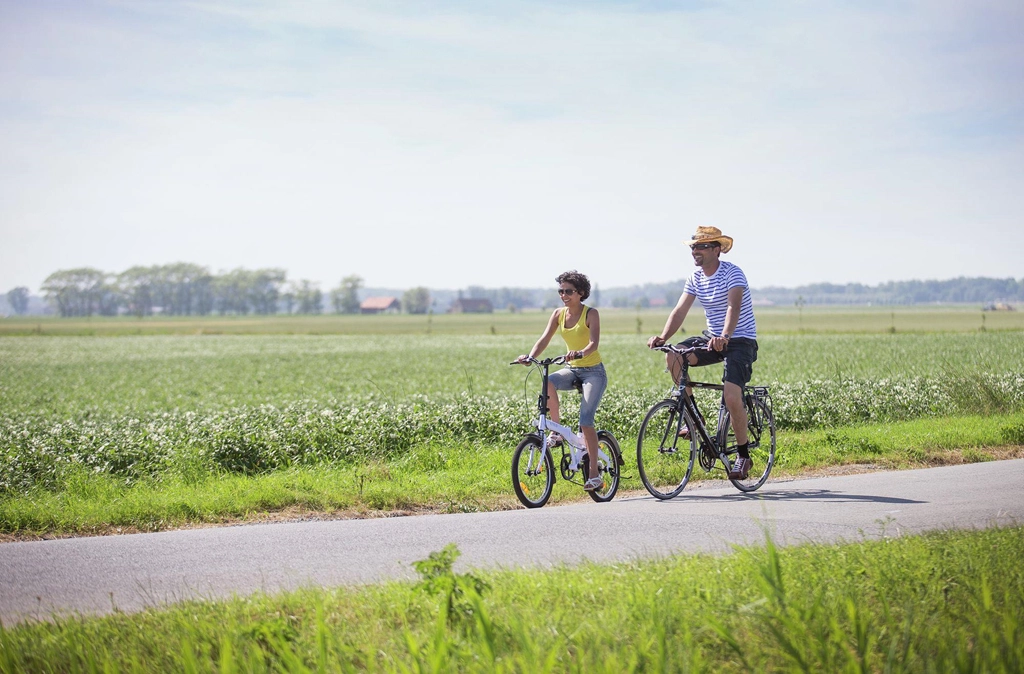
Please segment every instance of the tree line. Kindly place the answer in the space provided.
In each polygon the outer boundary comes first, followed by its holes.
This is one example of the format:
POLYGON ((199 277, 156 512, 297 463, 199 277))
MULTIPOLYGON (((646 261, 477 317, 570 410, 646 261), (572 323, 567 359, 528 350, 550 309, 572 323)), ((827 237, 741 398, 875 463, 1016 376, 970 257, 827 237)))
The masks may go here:
MULTIPOLYGON (((144 317, 158 312, 165 315, 254 314, 319 314, 328 309, 336 313, 359 313, 363 279, 357 275, 344 276, 337 287, 325 292, 310 280, 289 281, 284 269, 270 268, 251 270, 242 268, 215 274, 205 267, 188 262, 164 265, 138 266, 113 274, 92 268, 61 270, 49 275, 42 287, 43 294, 61 317, 129 314, 144 317)), ((811 284, 794 288, 766 287, 751 289, 755 299, 780 304, 885 304, 1024 302, 1024 279, 960 278, 945 280, 897 281, 871 286, 860 284, 811 284)), ((589 304, 625 307, 646 306, 659 297, 668 305, 674 304, 685 283, 681 280, 675 282, 609 289, 602 295, 595 285, 589 304)), ((487 298, 495 308, 516 310, 528 307, 558 306, 557 296, 548 288, 486 288, 471 285, 457 297, 487 298)), ((403 312, 424 314, 434 309, 435 301, 443 301, 452 291, 438 291, 435 298, 429 289, 422 286, 403 291, 400 304, 403 312)), ((16 287, 3 296, 15 315, 27 312, 30 295, 27 287, 16 287)))
MULTIPOLYGON (((856 305, 878 304, 889 305, 906 305, 936 303, 985 303, 1003 301, 1024 303, 1024 279, 976 277, 960 277, 946 280, 924 280, 890 281, 873 286, 857 283, 842 284, 820 283, 803 285, 794 288, 776 287, 755 287, 751 289, 753 300, 783 305, 793 305, 800 301, 805 304, 856 305)), ((607 305, 617 307, 645 307, 662 298, 668 306, 674 305, 685 287, 685 278, 673 282, 612 288, 604 292, 607 305)))
POLYGON ((975 278, 961 277, 947 280, 923 280, 891 281, 872 286, 857 283, 843 284, 818 283, 792 288, 769 287, 754 290, 754 299, 767 299, 779 304, 795 304, 799 299, 809 304, 876 304, 905 305, 935 303, 985 303, 995 301, 1024 302, 1024 280, 979 277, 975 278))
MULTIPOLYGON (((279 313, 320 314, 324 310, 325 296, 317 283, 305 279, 289 283, 284 269, 272 268, 250 270, 241 268, 218 274, 211 273, 208 268, 188 262, 164 265, 139 266, 114 274, 91 268, 60 270, 48 276, 40 289, 61 317, 111 316, 125 313, 141 317, 157 313, 180 316, 220 314, 263 315, 279 313)), ((336 313, 357 313, 359 309, 358 291, 363 286, 363 278, 350 274, 328 293, 330 304, 336 313)), ((22 290, 27 306, 28 289, 16 289, 8 293, 8 301, 18 314, 22 295, 18 293, 11 302, 12 294, 22 290)))

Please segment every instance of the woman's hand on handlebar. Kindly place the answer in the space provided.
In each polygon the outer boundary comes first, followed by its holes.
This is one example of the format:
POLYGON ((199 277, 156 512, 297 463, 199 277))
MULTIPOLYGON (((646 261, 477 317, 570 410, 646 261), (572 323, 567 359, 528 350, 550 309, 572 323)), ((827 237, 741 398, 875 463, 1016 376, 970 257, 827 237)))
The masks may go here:
POLYGON ((529 365, 532 359, 529 355, 523 354, 518 357, 515 361, 515 363, 525 365, 529 365))

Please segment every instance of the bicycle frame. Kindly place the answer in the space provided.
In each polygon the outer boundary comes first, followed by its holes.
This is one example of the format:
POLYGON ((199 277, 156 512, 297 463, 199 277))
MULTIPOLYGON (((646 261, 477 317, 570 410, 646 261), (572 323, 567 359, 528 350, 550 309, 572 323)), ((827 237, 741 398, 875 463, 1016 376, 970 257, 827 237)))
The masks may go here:
MULTIPOLYGON (((533 423, 541 433, 543 438, 542 446, 543 448, 538 460, 538 466, 543 460, 545 452, 551 452, 550 432, 558 433, 570 447, 569 457, 570 461, 568 468, 572 471, 580 471, 582 459, 587 453, 584 439, 570 428, 549 419, 548 396, 549 370, 551 364, 559 364, 560 358, 551 360, 539 361, 534 359, 535 363, 542 368, 542 383, 541 394, 538 400, 538 417, 533 423)), ((615 460, 598 447, 598 460, 603 459, 607 465, 613 465, 615 460)), ((532 457, 529 462, 532 468, 532 457)))
POLYGON ((728 473, 732 470, 732 464, 725 451, 726 438, 724 435, 726 431, 723 422, 726 411, 724 399, 720 402, 718 413, 718 422, 717 426, 719 430, 714 440, 708 433, 693 397, 686 392, 687 387, 702 389, 710 389, 724 392, 724 385, 705 382, 694 382, 689 379, 689 369, 690 365, 686 357, 694 348, 680 349, 674 346, 666 345, 657 349, 678 354, 681 358, 680 380, 673 388, 673 396, 678 396, 682 404, 685 420, 692 432, 696 432, 700 441, 700 447, 708 447, 714 450, 728 473))

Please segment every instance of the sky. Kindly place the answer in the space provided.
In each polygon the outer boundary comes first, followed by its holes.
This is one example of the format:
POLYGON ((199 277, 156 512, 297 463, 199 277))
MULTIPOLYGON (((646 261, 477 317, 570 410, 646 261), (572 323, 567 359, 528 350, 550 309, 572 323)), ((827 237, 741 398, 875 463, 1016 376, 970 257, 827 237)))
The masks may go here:
POLYGON ((693 269, 684 243, 699 225, 717 226, 736 241, 726 258, 743 268, 752 287, 986 276, 1024 278, 1024 4, 1017 0, 714 1, 570 1, 334 2, 0 0, 0 293, 21 284, 36 292, 50 272, 88 266, 116 274, 132 266, 188 261, 219 271, 276 267, 333 289, 344 275, 359 274, 370 287, 545 286, 566 269, 583 270, 600 288, 677 280, 693 269))

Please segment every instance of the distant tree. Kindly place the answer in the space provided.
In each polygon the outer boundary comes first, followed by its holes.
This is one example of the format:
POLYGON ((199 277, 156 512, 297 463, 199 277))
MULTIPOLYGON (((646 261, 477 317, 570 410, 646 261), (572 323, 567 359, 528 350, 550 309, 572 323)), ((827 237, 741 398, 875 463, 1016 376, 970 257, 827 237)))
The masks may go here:
POLYGON ((589 296, 588 300, 588 304, 595 307, 600 307, 600 290, 595 282, 590 298, 589 296))
POLYGON ((204 314, 204 309, 204 290, 210 283, 210 274, 207 268, 193 264, 180 262, 160 267, 166 288, 167 298, 165 312, 174 315, 183 315, 204 314))
POLYGON ((284 289, 280 296, 281 303, 284 307, 284 312, 289 315, 291 314, 296 303, 296 296, 298 292, 298 286, 294 283, 289 283, 284 289))
POLYGON ((320 314, 322 311, 322 303, 323 297, 322 292, 313 282, 303 279, 295 289, 295 296, 298 306, 297 312, 301 314, 320 314))
POLYGON ((421 286, 407 290, 403 295, 402 304, 405 311, 411 314, 426 314, 431 304, 429 289, 421 286))
POLYGON ((16 315, 23 315, 28 311, 29 291, 28 287, 19 286, 7 292, 6 295, 7 300, 16 315))
POLYGON ((246 315, 251 312, 263 315, 276 314, 281 291, 286 281, 286 271, 275 268, 260 269, 253 271, 240 268, 211 278, 212 304, 221 315, 231 313, 246 315))
POLYGON ((494 307, 513 305, 518 309, 534 304, 534 291, 529 289, 504 287, 490 289, 479 286, 470 286, 464 290, 458 290, 458 299, 468 298, 473 299, 489 299, 494 307))
POLYGON ((334 312, 338 314, 344 313, 343 292, 340 287, 331 290, 329 294, 330 302, 334 312))
POLYGON ((252 272, 240 268, 214 277, 212 284, 212 290, 214 298, 214 304, 216 311, 222 315, 231 313, 245 315, 251 311, 248 289, 251 282, 252 272))
POLYGON ((358 313, 360 305, 358 294, 359 289, 363 287, 364 280, 359 275, 350 275, 343 278, 339 287, 332 290, 331 295, 332 304, 336 313, 358 313))
POLYGON ((157 307, 165 315, 206 315, 213 309, 214 303, 212 283, 213 278, 207 268, 189 263, 180 262, 171 264, 147 267, 135 266, 117 275, 117 287, 121 303, 130 313, 140 317, 152 314, 157 307))
POLYGON ((109 310, 112 303, 116 309, 116 302, 112 302, 111 294, 116 298, 116 294, 107 283, 107 274, 94 268, 79 268, 70 270, 60 270, 51 274, 43 283, 42 289, 46 297, 56 308, 60 316, 67 317, 89 316, 102 310, 109 310))
POLYGON ((117 316, 123 304, 122 298, 116 283, 105 281, 97 290, 97 311, 100 315, 107 316, 117 316))
POLYGON ((117 275, 116 283, 125 306, 129 313, 138 317, 152 315, 154 303, 153 301, 155 268, 151 267, 135 266, 117 275))
POLYGON ((284 269, 271 268, 257 270, 250 275, 250 282, 247 289, 247 295, 251 306, 255 313, 263 315, 276 314, 280 290, 286 279, 286 273, 284 269))

